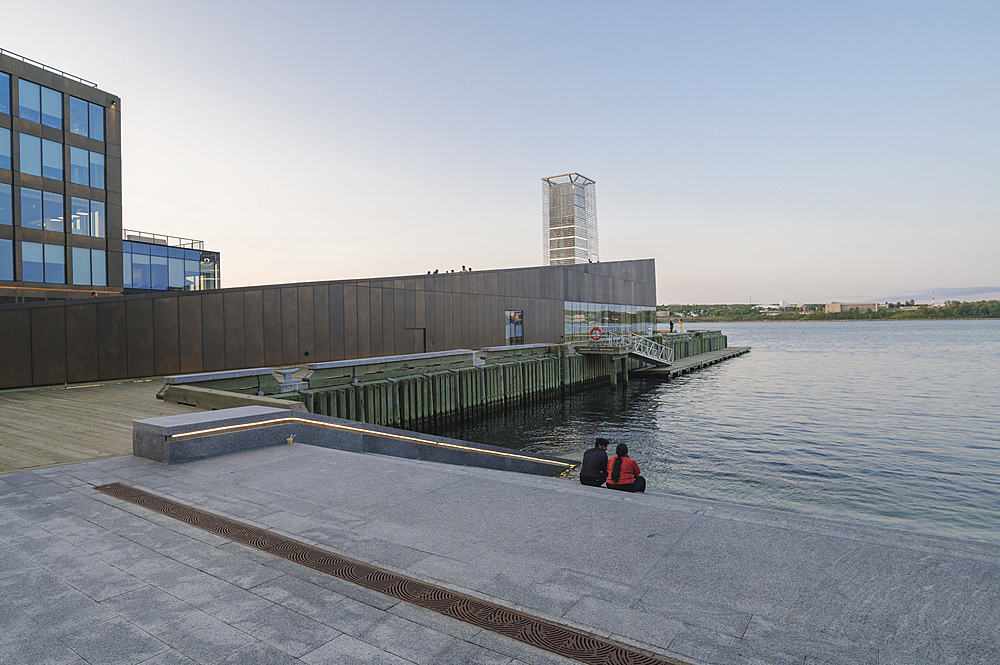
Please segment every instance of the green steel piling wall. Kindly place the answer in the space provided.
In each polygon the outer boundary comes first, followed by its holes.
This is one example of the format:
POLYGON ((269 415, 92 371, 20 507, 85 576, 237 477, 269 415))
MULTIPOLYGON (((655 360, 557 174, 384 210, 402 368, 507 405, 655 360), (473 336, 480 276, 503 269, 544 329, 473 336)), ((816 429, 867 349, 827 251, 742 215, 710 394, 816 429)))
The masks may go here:
MULTIPOLYGON (((302 391, 288 397, 302 400, 310 412, 384 426, 415 429, 460 418, 471 417, 525 403, 560 395, 584 386, 616 384, 620 375, 627 382, 629 372, 644 366, 643 362, 631 357, 615 359, 609 356, 590 356, 571 353, 567 345, 549 346, 549 353, 521 358, 509 355, 481 366, 465 367, 302 391)), ((673 348, 676 359, 727 347, 727 337, 717 331, 693 331, 661 336, 660 341, 673 348)))

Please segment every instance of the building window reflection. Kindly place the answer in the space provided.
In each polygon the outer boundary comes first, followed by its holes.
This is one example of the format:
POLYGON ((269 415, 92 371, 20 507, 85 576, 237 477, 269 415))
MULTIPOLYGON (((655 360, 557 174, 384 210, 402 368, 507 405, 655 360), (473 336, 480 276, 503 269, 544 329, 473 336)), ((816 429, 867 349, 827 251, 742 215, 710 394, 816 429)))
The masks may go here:
POLYGON ((0 239, 0 280, 13 281, 14 277, 13 240, 0 239))
POLYGON ((12 192, 13 188, 10 184, 0 183, 0 225, 13 225, 13 199, 12 192))
POLYGON ((10 115, 10 76, 6 73, 0 71, 0 113, 10 115))
POLYGON ((654 306, 645 306, 565 301, 564 306, 564 337, 566 341, 579 341, 592 338, 596 335, 604 336, 610 333, 647 333, 655 324, 656 311, 654 306), (599 332, 593 329, 598 328, 599 332))
POLYGON ((220 256, 218 252, 202 250, 203 241, 148 234, 126 230, 122 233, 126 239, 123 243, 123 285, 127 292, 153 291, 204 290, 221 288, 220 267, 220 256))
POLYGON ((11 170, 12 166, 11 161, 11 134, 9 129, 5 128, 0 128, 0 169, 11 170))

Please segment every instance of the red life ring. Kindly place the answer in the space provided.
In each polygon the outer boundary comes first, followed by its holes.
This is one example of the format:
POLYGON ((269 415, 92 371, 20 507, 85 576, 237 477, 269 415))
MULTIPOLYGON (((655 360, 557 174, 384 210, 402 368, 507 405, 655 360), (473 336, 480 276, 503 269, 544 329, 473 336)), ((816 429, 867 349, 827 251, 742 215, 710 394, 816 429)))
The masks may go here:
POLYGON ((595 341, 600 340, 602 332, 599 327, 595 326, 590 331, 590 338, 595 341))

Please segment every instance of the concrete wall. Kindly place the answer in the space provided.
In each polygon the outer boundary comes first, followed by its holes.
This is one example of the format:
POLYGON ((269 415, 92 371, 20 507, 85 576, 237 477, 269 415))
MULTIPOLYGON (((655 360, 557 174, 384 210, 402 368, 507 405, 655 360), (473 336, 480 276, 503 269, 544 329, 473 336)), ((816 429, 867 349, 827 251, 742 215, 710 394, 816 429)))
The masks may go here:
POLYGON ((641 260, 430 275, 139 295, 0 306, 0 388, 70 383, 210 371, 468 348, 504 345, 504 310, 524 310, 526 343, 563 341, 563 304, 565 300, 652 306, 656 304, 654 260, 641 260))
POLYGON ((294 442, 323 447, 458 465, 552 476, 563 474, 576 466, 576 462, 559 458, 390 428, 281 409, 252 406, 133 421, 133 455, 168 463, 181 462, 284 444, 291 438, 294 442), (227 431, 203 432, 214 428, 228 428, 227 431))

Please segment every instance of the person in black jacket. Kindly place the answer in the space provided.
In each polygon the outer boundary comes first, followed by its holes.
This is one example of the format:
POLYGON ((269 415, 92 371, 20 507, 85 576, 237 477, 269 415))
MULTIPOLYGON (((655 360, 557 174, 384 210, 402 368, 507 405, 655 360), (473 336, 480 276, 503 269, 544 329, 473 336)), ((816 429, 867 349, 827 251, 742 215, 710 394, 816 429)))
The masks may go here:
POLYGON ((598 487, 605 483, 607 476, 607 469, 608 461, 607 450, 609 443, 608 439, 600 438, 596 438, 595 444, 594 448, 585 451, 582 465, 580 473, 580 482, 583 484, 598 487))

